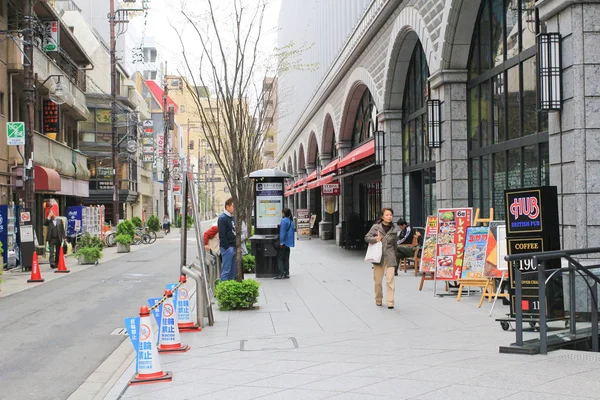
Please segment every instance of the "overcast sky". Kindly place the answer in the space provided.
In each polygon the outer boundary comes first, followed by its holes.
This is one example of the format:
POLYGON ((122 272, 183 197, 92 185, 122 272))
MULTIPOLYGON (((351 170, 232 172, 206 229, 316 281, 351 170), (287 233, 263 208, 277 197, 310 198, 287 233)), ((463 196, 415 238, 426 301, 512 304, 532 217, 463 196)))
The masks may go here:
MULTIPOLYGON (((189 24, 184 23, 181 13, 181 6, 184 5, 186 11, 194 12, 197 6, 206 2, 197 0, 151 0, 146 29, 146 37, 152 36, 157 42, 162 59, 168 61, 168 74, 181 72, 184 76, 186 70, 183 63, 182 52, 179 39, 171 25, 176 26, 178 30, 182 31, 188 57, 197 60, 200 54, 197 35, 189 24)), ((262 52, 269 53, 276 47, 277 37, 277 28, 280 0, 270 0, 265 15, 263 26, 264 36, 261 40, 262 52)), ((225 12, 233 11, 232 0, 216 0, 215 3, 225 12)), ((134 21, 138 34, 142 33, 143 19, 137 17, 134 21)))

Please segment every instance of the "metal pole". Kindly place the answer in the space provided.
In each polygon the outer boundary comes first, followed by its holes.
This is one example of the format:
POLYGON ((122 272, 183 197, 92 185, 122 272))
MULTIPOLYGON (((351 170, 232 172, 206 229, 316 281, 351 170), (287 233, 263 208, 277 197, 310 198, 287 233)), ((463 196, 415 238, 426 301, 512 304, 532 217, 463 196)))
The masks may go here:
POLYGON ((113 184, 113 227, 118 224, 120 217, 119 191, 118 180, 119 167, 118 156, 118 133, 116 124, 117 118, 116 100, 117 96, 116 47, 116 38, 115 27, 116 23, 115 6, 115 0, 110 0, 110 12, 109 16, 110 34, 110 52, 111 74, 111 123, 112 145, 113 184))
POLYGON ((594 279, 592 287, 592 298, 593 304, 591 316, 592 351, 597 353, 599 350, 598 325, 598 283, 594 279))
POLYGON ((205 327, 204 313, 205 311, 204 299, 202 283, 202 279, 200 275, 188 267, 184 265, 181 270, 187 277, 191 277, 195 280, 196 284, 196 296, 197 308, 196 312, 197 316, 197 321, 201 328, 205 327))
POLYGON ((576 334, 576 306, 575 289, 576 291, 575 282, 575 267, 571 261, 569 261, 569 297, 570 305, 569 303, 570 317, 569 315, 570 321, 570 334, 576 334))
POLYGON ((24 165, 24 193, 25 207, 31 211, 32 224, 35 230, 36 226, 35 223, 35 197, 34 174, 34 135, 35 105, 35 89, 33 59, 33 4, 31 0, 24 0, 24 40, 23 44, 25 58, 24 61, 24 89, 26 109, 25 116, 25 140, 23 161, 24 165))
MULTIPOLYGON (((520 265, 509 265, 510 268, 514 268, 515 276, 515 297, 513 301, 513 305, 515 310, 516 324, 516 345, 523 347, 523 326, 522 303, 522 275, 520 265)), ((514 263, 520 263, 519 261, 514 263)))
POLYGON ((182 189, 182 197, 183 195, 182 204, 182 213, 181 236, 181 267, 187 265, 187 217, 188 213, 187 211, 188 205, 187 196, 189 188, 188 187, 188 174, 186 173, 183 181, 181 185, 182 189))
POLYGON ((544 260, 538 265, 537 257, 533 256, 533 266, 538 268, 539 313, 539 321, 540 343, 540 354, 544 355, 547 354, 547 318, 546 295, 546 278, 545 271, 546 261, 544 260))
MULTIPOLYGON (((167 103, 168 94, 167 75, 167 62, 165 62, 165 73, 163 79, 163 113, 164 123, 163 156, 163 180, 164 202, 164 215, 169 215, 168 200, 169 181, 168 158, 168 135, 170 127, 169 126, 169 117, 167 103)), ((177 217, 173 214, 170 219, 173 221, 177 221, 177 217)))

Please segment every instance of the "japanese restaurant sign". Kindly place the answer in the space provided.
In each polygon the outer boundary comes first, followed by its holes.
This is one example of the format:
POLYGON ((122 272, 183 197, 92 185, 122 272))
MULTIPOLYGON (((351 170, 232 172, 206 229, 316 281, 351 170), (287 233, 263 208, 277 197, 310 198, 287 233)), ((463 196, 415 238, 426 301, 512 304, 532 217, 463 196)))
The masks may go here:
POLYGON ((438 216, 436 266, 436 280, 455 280, 460 279, 463 265, 464 247, 467 227, 470 226, 472 219, 472 208, 453 208, 451 209, 438 209, 438 216))
POLYGON ((59 105, 55 103, 48 99, 43 99, 43 128, 44 134, 58 134, 59 130, 59 105))
POLYGON ((461 275, 462 279, 483 279, 485 257, 489 231, 489 227, 468 227, 466 233, 466 238, 464 252, 464 258, 461 275))
POLYGON ((434 272, 435 268, 437 240, 437 216, 429 216, 427 219, 427 223, 426 227, 421 260, 420 267, 420 272, 434 272))
POLYGON ((335 182, 324 184, 322 187, 322 196, 339 196, 340 194, 340 182, 338 181, 339 182, 335 182))

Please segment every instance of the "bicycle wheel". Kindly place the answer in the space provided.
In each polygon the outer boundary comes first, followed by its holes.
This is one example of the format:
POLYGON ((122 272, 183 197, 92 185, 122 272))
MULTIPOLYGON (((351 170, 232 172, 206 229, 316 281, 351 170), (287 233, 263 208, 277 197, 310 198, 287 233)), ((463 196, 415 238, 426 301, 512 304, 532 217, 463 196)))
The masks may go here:
POLYGON ((115 238, 115 233, 113 232, 107 235, 105 240, 107 248, 108 247, 113 247, 116 245, 115 238))
POLYGON ((149 244, 153 244, 157 239, 157 236, 155 232, 148 232, 147 234, 149 237, 149 244))
POLYGON ((140 235, 136 234, 133 239, 133 243, 131 244, 136 245, 140 245, 138 244, 142 243, 142 237, 140 235))
POLYGON ((142 237, 142 243, 145 244, 150 244, 150 240, 151 240, 149 235, 147 234, 143 234, 142 237))

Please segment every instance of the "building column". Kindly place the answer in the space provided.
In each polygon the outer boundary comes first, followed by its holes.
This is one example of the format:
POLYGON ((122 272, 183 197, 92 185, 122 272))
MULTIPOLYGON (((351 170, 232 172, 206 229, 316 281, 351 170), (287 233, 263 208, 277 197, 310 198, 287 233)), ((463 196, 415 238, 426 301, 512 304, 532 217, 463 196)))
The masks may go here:
MULTIPOLYGON (((306 208, 312 213, 311 207, 312 203, 311 194, 308 190, 308 189, 305 191, 307 200, 306 208)), ((306 164, 305 168, 306 170, 306 176, 310 175, 315 169, 316 165, 314 164, 306 164)))
MULTIPOLYGON (((321 202, 321 220, 319 224, 319 237, 324 238, 331 239, 333 236, 331 232, 333 231, 333 214, 328 214, 326 211, 325 199, 322 195, 318 195, 319 200, 317 200, 321 202)), ((331 162, 332 158, 332 154, 320 154, 318 162, 320 162, 321 170, 327 166, 331 162)), ((321 191, 321 187, 316 190, 321 191)))
MULTIPOLYGON (((340 196, 338 205, 339 217, 339 223, 336 227, 336 244, 341 245, 343 237, 342 236, 342 224, 345 219, 345 214, 352 210, 353 196, 352 177, 348 178, 342 178, 340 181, 340 196)), ((340 141, 337 143, 338 153, 341 160, 350 153, 352 144, 350 140, 340 141)))
POLYGON ((398 216, 402 215, 403 205, 403 186, 402 153, 402 111, 392 110, 386 110, 378 115, 379 121, 385 134, 384 164, 382 168, 382 193, 383 207, 391 207, 398 216))
POLYGON ((433 74, 430 78, 430 84, 433 99, 439 99, 441 103, 441 147, 433 152, 436 163, 436 188, 437 208, 467 207, 469 191, 468 168, 467 114, 467 95, 466 84, 468 75, 466 70, 441 70, 433 74))

